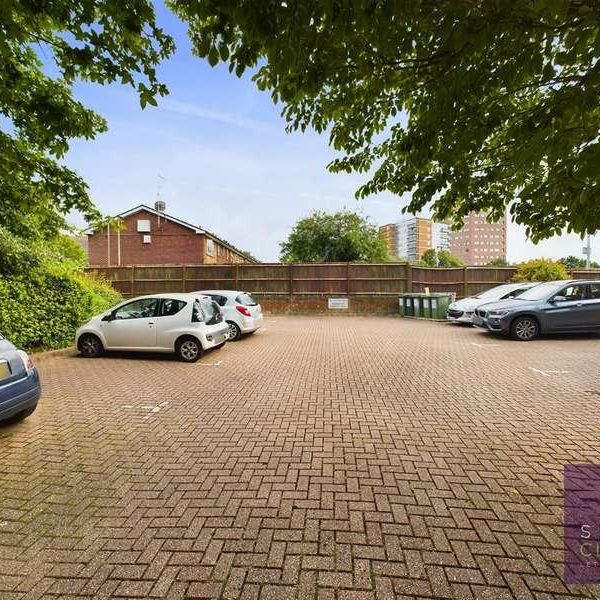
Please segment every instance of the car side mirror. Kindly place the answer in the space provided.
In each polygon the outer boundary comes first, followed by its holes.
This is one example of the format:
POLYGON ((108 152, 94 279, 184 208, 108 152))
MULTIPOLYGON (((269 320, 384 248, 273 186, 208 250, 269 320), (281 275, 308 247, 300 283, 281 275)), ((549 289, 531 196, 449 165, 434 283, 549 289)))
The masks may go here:
POLYGON ((104 321, 110 321, 114 320, 114 316, 113 313, 108 313, 107 315, 103 316, 101 320, 104 321))
POLYGON ((554 296, 551 300, 551 303, 561 303, 567 301, 567 299, 565 296, 557 295, 558 296, 554 296))
POLYGON ((515 294, 509 294, 507 297, 507 299, 511 299, 515 298, 515 294))

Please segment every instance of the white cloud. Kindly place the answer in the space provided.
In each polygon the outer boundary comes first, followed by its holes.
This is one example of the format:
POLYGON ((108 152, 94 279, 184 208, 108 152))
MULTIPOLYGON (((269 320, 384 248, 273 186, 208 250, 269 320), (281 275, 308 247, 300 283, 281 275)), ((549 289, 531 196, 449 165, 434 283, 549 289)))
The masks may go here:
POLYGON ((175 114, 185 117, 190 117, 205 120, 213 121, 252 131, 264 133, 275 132, 274 128, 267 123, 240 115, 219 111, 194 104, 171 99, 163 99, 159 105, 158 110, 175 114))

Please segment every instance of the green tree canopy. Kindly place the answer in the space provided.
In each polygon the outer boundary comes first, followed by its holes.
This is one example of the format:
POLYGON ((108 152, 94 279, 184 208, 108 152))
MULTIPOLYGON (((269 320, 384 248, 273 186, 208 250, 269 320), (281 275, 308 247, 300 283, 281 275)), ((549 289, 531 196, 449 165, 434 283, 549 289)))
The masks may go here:
MULTIPOLYGON (((586 267, 586 260, 572 255, 559 259, 559 261, 568 269, 581 269, 586 267)), ((591 261, 590 266, 592 268, 600 268, 600 264, 595 261, 591 261)))
POLYGON ((492 259, 491 261, 487 263, 487 266, 496 267, 503 267, 510 266, 508 261, 506 259, 499 257, 492 259))
POLYGON ((55 0, 48 2, 29 0, 1 0, 0 10, 0 225, 19 235, 29 237, 41 233, 52 238, 64 225, 64 215, 76 208, 89 220, 99 217, 83 179, 58 161, 66 154, 72 138, 92 138, 106 129, 105 120, 73 98, 72 85, 77 79, 98 83, 118 82, 135 86, 142 105, 155 103, 155 97, 166 93, 166 87, 157 80, 155 66, 173 51, 173 41, 156 24, 152 0, 55 0))
POLYGON ((432 248, 425 251, 423 254, 419 263, 424 266, 435 267, 460 267, 464 266, 464 262, 457 257, 453 255, 447 250, 442 249, 440 250, 432 248))
POLYGON ((286 262, 305 262, 312 263, 335 262, 382 262, 387 261, 388 255, 385 243, 378 233, 378 229, 358 214, 348 211, 342 211, 335 213, 328 213, 316 211, 309 216, 298 221, 289 236, 287 241, 281 244, 281 261, 286 262))
POLYGON ((384 1, 278 0, 200 0, 168 0, 175 12, 187 21, 196 53, 214 65, 223 60, 239 76, 248 68, 256 69, 254 77, 259 89, 270 90, 274 101, 282 103, 289 129, 328 131, 332 145, 342 155, 329 166, 334 172, 369 172, 371 179, 356 192, 360 198, 380 191, 413 192, 409 210, 415 214, 433 201, 434 217, 459 223, 468 212, 485 210, 492 219, 500 219, 508 206, 516 222, 524 224, 534 242, 560 232, 565 227, 579 234, 600 229, 600 104, 600 4, 595 0, 576 0, 481 2, 449 0, 384 1))

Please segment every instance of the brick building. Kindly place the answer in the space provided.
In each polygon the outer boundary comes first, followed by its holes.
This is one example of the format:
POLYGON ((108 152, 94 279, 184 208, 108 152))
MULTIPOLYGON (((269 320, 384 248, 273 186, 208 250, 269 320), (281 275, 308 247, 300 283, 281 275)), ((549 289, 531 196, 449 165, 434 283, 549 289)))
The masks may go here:
POLYGON ((498 258, 506 261, 506 217, 495 223, 488 223, 484 212, 475 212, 466 216, 462 230, 452 232, 450 242, 450 250, 452 254, 463 260, 465 264, 474 266, 485 265, 498 258))
POLYGON ((104 229, 88 234, 88 261, 90 266, 190 264, 200 264, 247 263, 256 261, 224 240, 202 228, 191 224, 144 205, 139 206, 118 215, 122 222, 122 231, 117 231, 104 229))

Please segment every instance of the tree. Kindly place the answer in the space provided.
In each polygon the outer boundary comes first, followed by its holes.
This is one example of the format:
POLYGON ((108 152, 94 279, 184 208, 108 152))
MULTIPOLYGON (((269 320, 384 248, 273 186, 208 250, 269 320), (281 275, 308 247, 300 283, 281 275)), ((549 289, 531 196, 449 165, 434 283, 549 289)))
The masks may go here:
POLYGON ((73 98, 72 85, 78 79, 102 84, 116 82, 132 85, 137 89, 142 107, 156 102, 155 97, 167 93, 166 87, 157 80, 155 66, 174 49, 173 41, 156 25, 153 3, 149 0, 92 0, 43 2, 4 0, 0 12, 0 203, 0 225, 21 236, 40 236, 53 237, 65 226, 64 215, 76 208, 90 221, 99 216, 88 194, 87 186, 79 176, 59 161, 66 153, 72 138, 93 138, 107 127, 105 120, 73 98), (48 72, 57 72, 53 78, 48 72))
POLYGON ((408 210, 414 214, 432 202, 434 218, 460 224, 467 213, 484 209, 492 220, 500 219, 509 205, 514 221, 523 224, 534 242, 567 229, 580 234, 600 229, 600 142, 597 135, 600 129, 600 4, 595 0, 573 0, 490 2, 443 0, 333 2, 329 0, 248 0, 240 3, 233 0, 168 0, 172 9, 189 23, 189 33, 196 53, 213 65, 223 60, 239 76, 250 67, 259 90, 270 90, 274 102, 281 103, 289 130, 329 132, 330 144, 342 154, 328 166, 332 171, 369 173, 372 177, 356 192, 360 198, 376 192, 413 193, 408 210))
POLYGON ((513 277, 513 281, 517 282, 524 281, 551 281, 555 280, 568 279, 569 275, 565 267, 561 262, 548 259, 541 258, 519 263, 516 266, 516 271, 513 277))
POLYGON ((510 266, 507 260, 503 258, 499 257, 496 258, 487 263, 487 266, 496 267, 505 267, 510 266))
MULTIPOLYGON (((567 269, 582 269, 586 268, 586 263, 585 259, 584 259, 571 255, 566 257, 559 260, 567 269)), ((600 268, 600 264, 594 261, 590 263, 590 268, 600 268)))
POLYGON ((432 248, 425 251, 421 257, 420 264, 424 266, 435 267, 463 267, 465 263, 457 257, 453 255, 447 250, 442 249, 440 250, 432 248))
POLYGON ((389 259, 385 243, 379 235, 378 229, 358 214, 348 211, 342 211, 335 213, 328 213, 316 211, 309 216, 298 221, 289 236, 287 241, 281 244, 281 261, 286 262, 304 262, 313 263, 336 262, 383 262, 389 259))

